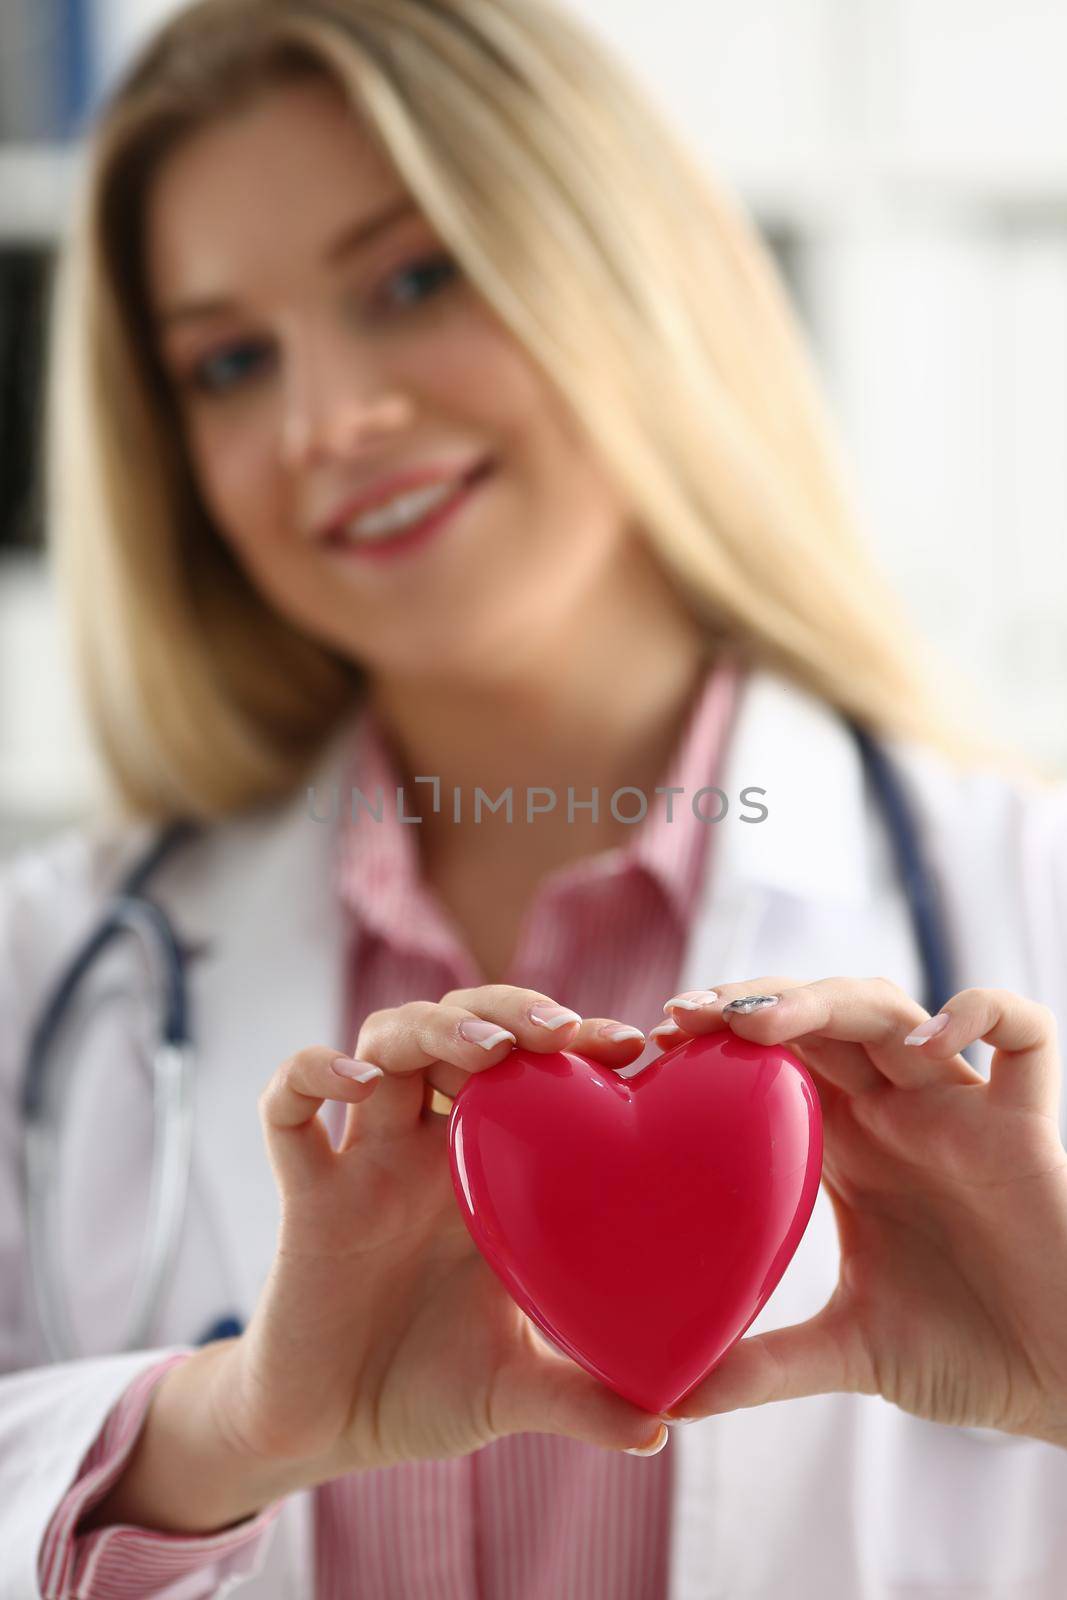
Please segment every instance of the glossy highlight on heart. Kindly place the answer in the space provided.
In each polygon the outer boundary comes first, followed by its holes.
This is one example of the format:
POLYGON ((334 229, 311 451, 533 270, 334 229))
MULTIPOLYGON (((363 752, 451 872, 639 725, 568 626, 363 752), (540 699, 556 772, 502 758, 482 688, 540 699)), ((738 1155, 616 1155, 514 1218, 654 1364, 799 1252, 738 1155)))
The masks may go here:
POLYGON ((709 1374, 757 1316, 785 1272, 809 1221, 822 1176, 822 1112, 815 1084, 799 1059, 783 1045, 761 1046, 727 1031, 688 1039, 629 1079, 573 1051, 541 1054, 516 1047, 501 1063, 469 1078, 455 1099, 449 1122, 449 1151, 454 1190, 473 1242, 519 1306, 557 1347, 614 1391, 651 1413, 673 1408, 709 1374))

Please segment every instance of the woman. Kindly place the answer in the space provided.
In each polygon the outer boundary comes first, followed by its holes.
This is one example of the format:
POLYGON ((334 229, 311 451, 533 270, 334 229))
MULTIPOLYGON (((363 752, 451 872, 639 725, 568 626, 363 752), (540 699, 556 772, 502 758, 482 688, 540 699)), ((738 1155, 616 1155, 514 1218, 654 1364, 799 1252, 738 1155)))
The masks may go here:
POLYGON ((53 356, 51 490, 57 561, 113 806, 105 821, 8 867, 0 922, 6 1163, 0 1571, 4 1595, 287 1595, 777 1595, 1059 1594, 1067 1555, 1067 1158, 1058 1124, 1067 872, 1064 789, 995 770, 993 748, 958 736, 928 690, 932 667, 857 538, 804 350, 762 249, 612 62, 565 14, 521 0, 203 0, 151 41, 94 128, 85 204, 63 262, 53 356), (815 1075, 826 1122, 825 1182, 810 1225, 767 1314, 673 1413, 699 1425, 668 1430, 542 1341, 473 1247, 451 1192, 444 1111, 471 1074, 526 1049, 574 1049, 628 1074, 689 1035, 724 1029, 794 1048, 815 1075), (158 826, 183 816, 203 825, 152 884, 188 948, 199 1049, 194 1153, 187 1223, 153 1347, 117 1355, 116 1290, 136 1253, 146 1130, 123 1054, 108 1042, 106 1089, 78 1110, 80 1143, 98 1156, 67 1237, 87 1354, 50 1364, 33 1308, 17 1200, 18 1074, 31 1020, 59 964, 158 826), (961 980, 931 1030, 906 906, 844 713, 893 746, 948 905, 961 980), (631 804, 659 791, 683 795, 680 827, 631 804), (526 795, 525 816, 469 808, 478 793, 526 795), (684 800, 715 787, 728 809, 715 829, 684 800), (372 823, 360 802, 397 789, 403 805, 372 823), (739 821, 744 789, 767 798, 758 828, 739 821), (985 1075, 960 1052, 985 1044, 985 1075), (217 1336, 228 1305, 243 1331, 217 1336))

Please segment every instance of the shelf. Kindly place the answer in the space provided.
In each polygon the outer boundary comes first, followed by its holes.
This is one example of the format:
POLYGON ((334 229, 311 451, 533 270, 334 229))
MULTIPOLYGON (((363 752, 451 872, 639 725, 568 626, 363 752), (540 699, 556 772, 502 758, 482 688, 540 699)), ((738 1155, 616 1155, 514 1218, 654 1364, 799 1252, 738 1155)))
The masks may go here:
POLYGON ((9 551, 0 556, 0 814, 25 830, 27 820, 39 815, 50 826, 83 809, 91 789, 93 767, 64 630, 46 558, 40 552, 9 551))
MULTIPOLYGON (((1007 159, 996 162, 930 157, 905 149, 864 149, 847 154, 816 149, 799 160, 795 152, 707 153, 709 168, 721 175, 759 222, 800 234, 848 231, 880 214, 894 219, 931 210, 957 221, 961 215, 992 225, 1067 225, 1067 161, 1007 159)), ((0 145, 0 243, 54 243, 64 232, 84 160, 84 146, 0 145)))
POLYGON ((915 151, 891 150, 857 152, 850 156, 820 156, 804 161, 768 153, 758 157, 719 161, 717 169, 754 215, 802 233, 847 231, 889 218, 895 227, 909 218, 935 214, 949 223, 968 222, 998 228, 1014 224, 1067 226, 1067 161, 1028 162, 961 160, 926 157, 915 151))

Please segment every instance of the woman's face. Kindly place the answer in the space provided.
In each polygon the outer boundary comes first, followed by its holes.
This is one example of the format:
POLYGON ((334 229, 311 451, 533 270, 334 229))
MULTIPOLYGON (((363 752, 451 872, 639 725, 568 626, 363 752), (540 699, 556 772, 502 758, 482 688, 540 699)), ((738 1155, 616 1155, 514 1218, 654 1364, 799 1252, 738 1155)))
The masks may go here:
POLYGON ((275 607, 308 632, 364 664, 371 672, 479 674, 553 638, 642 559, 624 509, 602 476, 574 421, 509 332, 470 287, 347 106, 328 85, 305 83, 271 91, 239 114, 199 131, 170 153, 151 188, 146 219, 146 268, 162 358, 175 390, 202 499, 253 582, 275 607), (493 469, 437 527, 406 546, 355 542, 351 502, 384 478, 427 467, 442 468, 445 483, 488 461, 493 469))

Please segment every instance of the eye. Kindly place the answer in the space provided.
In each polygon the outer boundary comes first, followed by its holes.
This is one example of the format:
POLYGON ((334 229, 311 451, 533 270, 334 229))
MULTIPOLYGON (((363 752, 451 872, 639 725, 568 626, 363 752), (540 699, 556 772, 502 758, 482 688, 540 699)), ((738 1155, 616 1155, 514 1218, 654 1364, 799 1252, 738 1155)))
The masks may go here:
POLYGON ((188 380, 189 386, 202 393, 216 395, 227 393, 263 366, 264 357, 269 355, 269 348, 263 342, 243 341, 222 347, 203 358, 192 369, 188 380))
POLYGON ((460 273, 457 264, 449 254, 441 253, 411 261, 386 278, 384 298, 393 304, 417 304, 435 294, 444 286, 456 279, 460 273), (402 292, 397 296, 388 293, 391 287, 401 285, 402 292))

